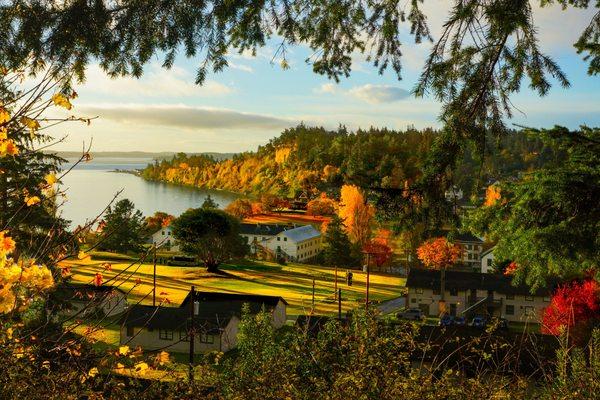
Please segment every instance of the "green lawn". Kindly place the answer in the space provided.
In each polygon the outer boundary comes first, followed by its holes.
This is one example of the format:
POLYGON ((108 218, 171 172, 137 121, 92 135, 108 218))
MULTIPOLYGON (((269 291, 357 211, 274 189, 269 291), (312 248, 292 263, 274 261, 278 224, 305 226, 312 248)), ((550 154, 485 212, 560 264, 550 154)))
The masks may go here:
MULTIPOLYGON (((333 299, 335 270, 331 268, 292 263, 285 265, 267 262, 243 261, 234 265, 230 264, 222 265, 222 274, 212 274, 199 267, 182 267, 161 265, 157 265, 157 301, 174 306, 179 305, 193 284, 199 291, 216 291, 234 293, 256 294, 281 296, 289 303, 288 315, 293 316, 310 312, 312 305, 312 283, 315 279, 315 314, 334 315, 337 311, 337 304, 333 299)), ((71 267, 72 282, 91 283, 97 271, 103 275, 104 284, 116 286, 127 292, 130 304, 140 303, 145 304, 152 304, 152 276, 153 266, 149 264, 138 264, 120 261, 105 261, 88 257, 81 260, 76 259, 63 262, 63 266, 71 267), (105 268, 105 262, 111 263, 109 269, 105 268)), ((376 302, 401 296, 406 279, 395 276, 372 272, 370 282, 370 299, 376 302)), ((356 308, 365 297, 366 272, 354 271, 353 287, 348 287, 345 283, 344 278, 345 270, 338 270, 338 283, 342 291, 342 306, 344 311, 356 308)))

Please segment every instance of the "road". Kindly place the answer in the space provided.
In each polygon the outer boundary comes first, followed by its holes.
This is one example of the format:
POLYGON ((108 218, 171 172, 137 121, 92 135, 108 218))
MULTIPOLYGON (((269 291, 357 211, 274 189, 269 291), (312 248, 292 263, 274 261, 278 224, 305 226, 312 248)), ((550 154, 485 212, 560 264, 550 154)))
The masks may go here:
POLYGON ((377 307, 381 314, 389 314, 389 313, 399 309, 405 307, 405 302, 406 298, 403 296, 390 300, 386 301, 377 305, 377 307))

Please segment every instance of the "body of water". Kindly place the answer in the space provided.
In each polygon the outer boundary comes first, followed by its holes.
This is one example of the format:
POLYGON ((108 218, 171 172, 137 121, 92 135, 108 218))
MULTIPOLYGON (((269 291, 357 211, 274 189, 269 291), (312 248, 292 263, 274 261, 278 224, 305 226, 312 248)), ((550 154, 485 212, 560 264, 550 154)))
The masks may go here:
POLYGON ((122 170, 131 170, 144 168, 152 159, 97 158, 87 163, 80 164, 63 178, 61 189, 66 191, 67 196, 61 210, 63 218, 71 221, 72 227, 82 224, 98 215, 122 188, 123 191, 116 200, 128 197, 145 216, 149 216, 158 211, 163 211, 176 216, 190 208, 199 208, 209 193, 219 206, 223 208, 239 196, 233 193, 201 189, 147 181, 132 174, 110 172, 117 169, 122 170))

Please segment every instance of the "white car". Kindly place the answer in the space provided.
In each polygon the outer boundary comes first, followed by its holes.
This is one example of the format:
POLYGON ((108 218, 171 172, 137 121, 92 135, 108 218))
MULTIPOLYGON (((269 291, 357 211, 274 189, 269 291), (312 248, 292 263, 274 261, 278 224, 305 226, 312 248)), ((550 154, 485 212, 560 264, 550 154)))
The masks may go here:
POLYGON ((420 309, 416 308, 412 308, 401 312, 397 313, 397 318, 407 319, 412 320, 421 320, 425 319, 425 315, 424 314, 420 309))

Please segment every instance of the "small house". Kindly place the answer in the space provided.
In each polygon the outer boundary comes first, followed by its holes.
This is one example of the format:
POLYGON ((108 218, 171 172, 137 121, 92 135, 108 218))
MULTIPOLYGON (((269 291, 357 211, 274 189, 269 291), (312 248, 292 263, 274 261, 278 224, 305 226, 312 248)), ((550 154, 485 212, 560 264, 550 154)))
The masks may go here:
POLYGON ((139 346, 146 350, 155 350, 162 349, 175 352, 188 352, 190 347, 190 339, 192 331, 194 335, 194 353, 200 353, 212 351, 220 351, 225 352, 235 347, 237 343, 237 334, 243 311, 244 304, 248 304, 249 312, 254 314, 264 310, 272 314, 272 323, 275 328, 279 328, 285 324, 287 318, 286 309, 287 303, 282 297, 270 296, 234 294, 229 293, 195 292, 193 307, 190 293, 183 301, 179 307, 171 307, 138 305, 132 306, 123 317, 119 340, 122 345, 139 346))
POLYGON ((174 251, 179 251, 179 247, 176 240, 173 236, 172 232, 172 228, 169 226, 165 226, 167 227, 162 227, 154 233, 152 234, 151 239, 151 243, 158 248, 163 248, 174 251))

